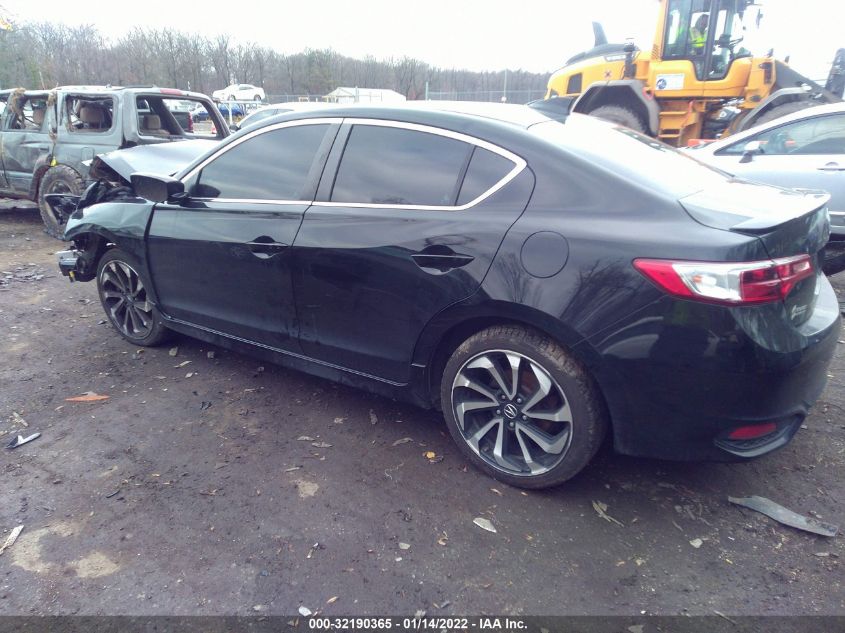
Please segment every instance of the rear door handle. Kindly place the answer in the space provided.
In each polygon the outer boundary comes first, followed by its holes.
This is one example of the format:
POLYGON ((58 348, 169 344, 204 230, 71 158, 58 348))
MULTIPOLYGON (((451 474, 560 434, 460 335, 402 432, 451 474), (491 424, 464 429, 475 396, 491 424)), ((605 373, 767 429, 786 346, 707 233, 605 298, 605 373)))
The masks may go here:
POLYGON ((418 253, 412 254, 412 258, 419 267, 425 269, 432 269, 442 272, 446 272, 455 268, 463 267, 473 261, 474 257, 457 253, 447 246, 439 245, 435 245, 427 247, 418 253))
POLYGON ((260 259, 266 259, 281 252, 289 246, 287 243, 277 242, 271 237, 267 236, 259 236, 252 241, 245 243, 253 255, 260 259))
POLYGON ((845 171, 845 166, 841 166, 836 162, 829 162, 822 166, 817 168, 818 170, 823 171, 845 171))

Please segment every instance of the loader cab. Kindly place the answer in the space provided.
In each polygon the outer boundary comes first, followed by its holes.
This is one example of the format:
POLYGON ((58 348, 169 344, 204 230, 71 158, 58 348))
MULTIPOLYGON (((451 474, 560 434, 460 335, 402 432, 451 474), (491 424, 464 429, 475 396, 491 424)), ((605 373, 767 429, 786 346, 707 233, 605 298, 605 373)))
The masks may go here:
POLYGON ((663 60, 688 60, 692 62, 697 81, 721 80, 726 77, 733 61, 741 57, 750 57, 750 52, 739 46, 744 37, 745 28, 743 22, 747 7, 752 4, 749 0, 666 0, 662 32, 658 33, 658 41, 663 43, 661 56, 663 60))

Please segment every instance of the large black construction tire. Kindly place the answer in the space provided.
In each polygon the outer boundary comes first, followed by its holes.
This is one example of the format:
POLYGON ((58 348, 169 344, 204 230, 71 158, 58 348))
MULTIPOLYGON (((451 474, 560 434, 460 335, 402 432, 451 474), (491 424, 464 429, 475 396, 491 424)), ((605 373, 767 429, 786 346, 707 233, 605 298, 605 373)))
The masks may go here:
POLYGON ((98 264, 97 275, 97 286, 102 306, 111 324, 123 338, 135 345, 142 346, 155 346, 165 341, 170 333, 165 326, 159 312, 149 300, 147 292, 148 282, 140 272, 142 268, 131 255, 118 248, 112 248, 105 253, 98 264))
POLYGON ((590 115, 610 122, 620 124, 643 134, 647 134, 646 126, 639 116, 632 110, 624 106, 610 105, 603 105, 589 112, 590 115))
POLYGON ((82 195, 85 187, 85 182, 82 176, 74 169, 66 165, 56 165, 48 170, 41 179, 38 191, 38 204, 41 216, 45 226, 45 231, 50 235, 58 239, 62 239, 65 223, 64 218, 58 217, 49 206, 44 198, 48 194, 57 194, 82 195))
POLYGON ((776 106, 772 108, 760 116, 754 123, 752 127, 763 124, 786 115, 800 111, 818 104, 807 100, 789 102, 776 106))
POLYGON ((441 401, 448 428, 462 453, 475 465, 496 479, 517 487, 534 489, 555 486, 571 478, 584 468, 600 447, 608 426, 608 416, 597 386, 584 368, 561 346, 547 336, 523 326, 492 326, 472 336, 457 348, 446 365, 441 384, 441 401))

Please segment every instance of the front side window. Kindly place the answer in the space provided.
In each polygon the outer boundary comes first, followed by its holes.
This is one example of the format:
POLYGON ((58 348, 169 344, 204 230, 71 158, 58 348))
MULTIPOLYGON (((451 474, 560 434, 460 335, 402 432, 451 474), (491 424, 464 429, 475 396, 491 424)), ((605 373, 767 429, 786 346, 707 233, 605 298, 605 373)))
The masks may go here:
POLYGON ((211 198, 280 201, 296 201, 304 199, 310 169, 328 128, 328 124, 294 126, 268 131, 249 138, 222 153, 203 168, 188 193, 194 197, 211 198))
POLYGON ((48 109, 46 96, 29 96, 21 94, 12 94, 7 107, 11 114, 7 120, 5 129, 9 130, 34 132, 43 130, 48 109))
POLYGON ((760 133, 724 149, 721 154, 740 155, 744 153, 746 145, 752 141, 760 141, 759 153, 766 155, 785 155, 789 154, 802 155, 835 154, 845 154, 845 114, 824 115, 783 125, 760 133))
POLYGON ((474 146, 462 141, 432 133, 400 128, 359 124, 352 128, 339 166, 331 196, 332 202, 401 205, 432 206, 453 206, 457 198, 459 181, 474 146))

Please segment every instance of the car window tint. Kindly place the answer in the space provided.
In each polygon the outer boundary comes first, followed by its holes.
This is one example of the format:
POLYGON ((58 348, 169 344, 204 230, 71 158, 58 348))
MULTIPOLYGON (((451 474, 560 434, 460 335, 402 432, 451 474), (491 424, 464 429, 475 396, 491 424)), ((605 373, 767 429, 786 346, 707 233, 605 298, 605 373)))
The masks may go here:
POLYGON ((754 141, 760 141, 760 154, 777 155, 796 154, 800 155, 817 154, 845 154, 845 114, 835 114, 826 116, 819 116, 779 126, 748 138, 724 150, 724 154, 742 154, 747 143, 754 141))
POLYGON ((481 195, 492 187, 508 174, 514 167, 514 162, 500 155, 480 147, 476 147, 474 151, 461 188, 457 203, 459 205, 467 204, 481 195))
POLYGON ((398 128, 368 125, 355 125, 351 131, 337 174, 331 198, 334 202, 445 206, 454 204, 456 185, 472 146, 461 141, 429 133, 398 128))
POLYGON ((203 168, 197 183, 191 192, 193 196, 238 199, 301 200, 308 173, 327 129, 328 124, 296 126, 269 131, 248 139, 227 151, 203 168))

